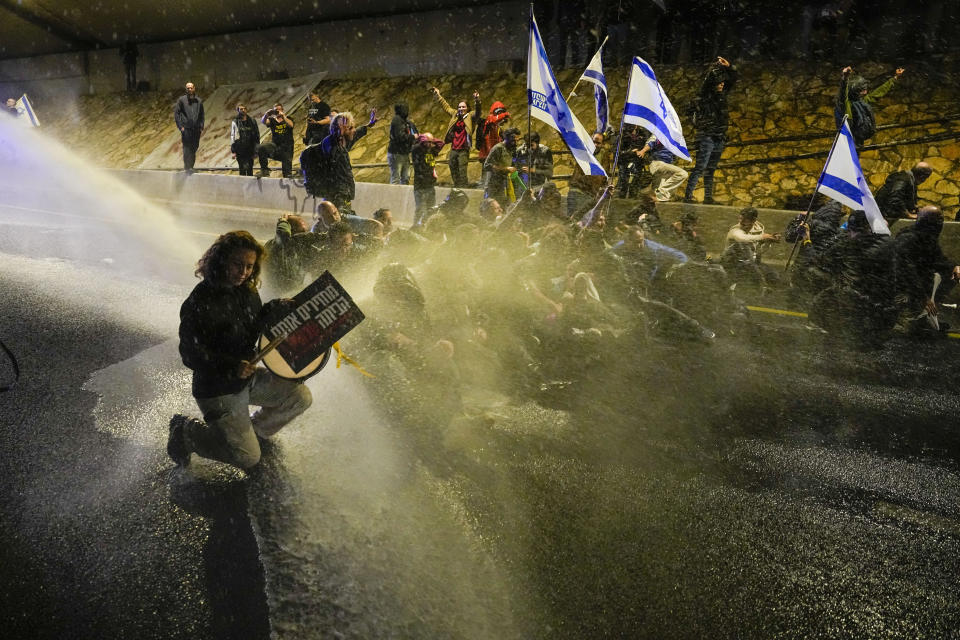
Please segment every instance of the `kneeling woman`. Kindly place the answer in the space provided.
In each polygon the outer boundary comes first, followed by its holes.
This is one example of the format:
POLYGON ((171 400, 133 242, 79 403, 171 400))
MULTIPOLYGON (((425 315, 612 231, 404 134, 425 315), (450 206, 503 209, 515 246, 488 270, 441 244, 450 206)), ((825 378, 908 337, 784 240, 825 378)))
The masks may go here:
POLYGON ((264 252, 263 246, 247 231, 232 231, 220 236, 201 258, 194 273, 202 279, 181 307, 179 332, 181 357, 185 365, 193 371, 192 392, 205 421, 178 415, 171 420, 167 451, 180 467, 189 464, 191 453, 249 470, 260 461, 259 438, 268 438, 309 407, 312 400, 310 392, 303 384, 284 379, 252 364, 266 309, 273 303, 263 306, 257 290, 264 252), (261 407, 253 415, 249 415, 249 404, 261 407))

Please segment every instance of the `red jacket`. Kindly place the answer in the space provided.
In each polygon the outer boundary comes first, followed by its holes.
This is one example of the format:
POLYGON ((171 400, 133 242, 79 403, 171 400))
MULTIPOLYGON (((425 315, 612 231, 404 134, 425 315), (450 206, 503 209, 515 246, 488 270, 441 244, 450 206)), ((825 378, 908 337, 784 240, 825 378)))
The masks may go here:
POLYGON ((502 102, 496 101, 491 105, 489 116, 478 124, 476 139, 477 142, 478 156, 481 161, 485 159, 494 145, 501 142, 501 126, 506 120, 510 118, 510 114, 502 102))

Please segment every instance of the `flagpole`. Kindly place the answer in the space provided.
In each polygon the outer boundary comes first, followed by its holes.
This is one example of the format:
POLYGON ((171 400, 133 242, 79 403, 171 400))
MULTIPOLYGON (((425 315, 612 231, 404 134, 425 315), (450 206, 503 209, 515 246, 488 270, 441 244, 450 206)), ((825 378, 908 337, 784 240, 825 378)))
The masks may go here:
POLYGON ((613 186, 614 179, 619 177, 618 164, 618 160, 621 149, 623 127, 625 119, 624 115, 626 107, 627 101, 629 99, 633 73, 632 70, 633 61, 632 60, 628 79, 628 83, 624 106, 619 127, 617 146, 611 170, 612 177, 609 182, 610 186, 613 186))
MULTIPOLYGON (((803 215, 804 225, 809 217, 814 202, 818 193, 819 186, 821 186, 824 174, 829 164, 838 141, 842 133, 843 127, 849 117, 845 114, 831 146, 823 169, 819 177, 806 211, 803 215)), ((801 239, 799 236, 794 244, 783 271, 787 271, 794 257, 801 239)))
MULTIPOLYGON (((583 75, 582 73, 572 90, 571 90, 566 99, 569 103, 570 98, 574 96, 575 92, 579 85, 582 79, 583 75)), ((601 50, 609 38, 607 35, 604 40, 598 49, 598 53, 601 50)))
POLYGON ((531 118, 531 108, 529 95, 530 77, 530 42, 532 39, 532 32, 534 20, 534 5, 532 1, 530 4, 530 18, 528 26, 528 41, 527 82, 528 88, 527 111, 528 131, 526 140, 527 160, 527 178, 526 183, 529 189, 532 182, 532 150, 531 133, 532 129, 531 118))

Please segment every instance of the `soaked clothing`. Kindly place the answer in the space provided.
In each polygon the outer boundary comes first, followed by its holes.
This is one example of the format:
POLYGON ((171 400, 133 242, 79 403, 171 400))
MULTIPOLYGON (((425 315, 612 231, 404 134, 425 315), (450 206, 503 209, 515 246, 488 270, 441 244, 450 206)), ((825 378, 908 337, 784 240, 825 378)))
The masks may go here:
POLYGON ((366 135, 369 125, 363 125, 356 128, 352 140, 343 145, 332 136, 327 136, 319 146, 318 157, 318 170, 317 174, 320 178, 317 190, 318 195, 331 201, 341 210, 355 198, 355 181, 349 152, 359 139, 366 135))
POLYGON ((264 309, 257 291, 247 286, 215 286, 204 280, 197 285, 181 307, 180 352, 184 364, 193 371, 192 392, 204 417, 204 422, 192 420, 185 425, 183 435, 188 451, 246 469, 256 465, 261 457, 257 436, 269 437, 311 405, 310 391, 302 384, 281 378, 260 367, 249 379, 240 378, 236 373, 242 360, 250 360, 256 355, 256 344, 261 332, 264 309), (261 407, 251 418, 249 412, 251 404, 261 407))
POLYGON ((305 275, 314 273, 314 264, 327 239, 324 234, 309 232, 293 233, 290 222, 282 218, 278 220, 274 237, 265 243, 265 257, 263 267, 263 275, 266 284, 280 294, 299 291, 303 287, 305 275))
POLYGON ((890 223, 899 218, 905 218, 909 214, 916 212, 918 197, 916 179, 911 171, 898 171, 888 175, 883 185, 876 193, 876 201, 882 215, 890 223))
POLYGON ((888 236, 864 233, 841 237, 819 257, 818 265, 831 280, 830 284, 816 295, 810 307, 810 320, 829 331, 851 336, 864 345, 880 345, 896 322, 898 315, 894 298, 894 264, 890 248, 891 242, 888 236))
POLYGON ((501 142, 495 145, 490 151, 484 163, 484 174, 485 196, 497 200, 504 208, 509 204, 506 191, 509 175, 503 169, 511 166, 514 151, 501 142))
POLYGON ((241 361, 252 359, 256 353, 255 346, 262 329, 262 304, 258 293, 248 287, 216 286, 203 279, 194 289, 180 308, 180 353, 184 364, 193 371, 192 393, 195 397, 203 398, 239 392, 248 382, 234 375, 241 361))
POLYGON ((921 309, 932 292, 934 274, 939 273, 942 278, 942 283, 937 292, 937 300, 945 295, 956 282, 951 280, 954 263, 942 252, 939 242, 940 229, 928 229, 918 222, 900 232, 892 241, 892 248, 894 256, 896 290, 899 298, 903 300, 907 309, 921 309))
POLYGON ((851 78, 842 77, 835 104, 835 122, 838 130, 842 123, 844 115, 848 117, 851 131, 857 146, 861 146, 876 132, 877 128, 873 106, 874 102, 888 93, 894 87, 896 76, 892 77, 879 87, 862 97, 861 92, 867 88, 867 82, 862 76, 855 76, 851 78))

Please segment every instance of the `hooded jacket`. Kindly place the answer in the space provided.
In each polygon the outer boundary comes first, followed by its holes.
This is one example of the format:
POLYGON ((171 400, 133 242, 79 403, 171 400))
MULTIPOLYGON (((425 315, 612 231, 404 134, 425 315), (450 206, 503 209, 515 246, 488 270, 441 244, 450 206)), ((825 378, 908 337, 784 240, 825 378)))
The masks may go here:
POLYGON ((887 94, 892 88, 896 80, 896 76, 892 77, 876 89, 861 97, 861 93, 868 88, 868 80, 858 75, 850 78, 846 76, 842 78, 835 104, 835 122, 838 129, 841 125, 844 115, 848 116, 851 130, 855 141, 858 146, 873 136, 877 129, 876 121, 872 103, 887 94))
POLYGON ((395 114, 391 122, 389 135, 388 152, 392 154, 406 155, 410 153, 415 140, 416 128, 409 119, 409 106, 405 103, 397 103, 394 108, 395 114))
POLYGON ((729 110, 727 100, 729 93, 736 84, 737 72, 734 67, 715 66, 706 75, 700 89, 698 102, 695 117, 696 136, 721 136, 725 134, 729 123, 729 110), (718 92, 716 88, 720 82, 724 82, 724 88, 718 92))
POLYGON ((476 140, 480 160, 485 160, 494 146, 501 141, 500 130, 501 124, 511 116, 502 102, 496 101, 491 105, 488 117, 478 125, 476 140))

